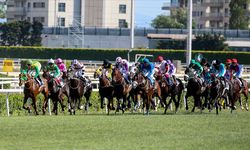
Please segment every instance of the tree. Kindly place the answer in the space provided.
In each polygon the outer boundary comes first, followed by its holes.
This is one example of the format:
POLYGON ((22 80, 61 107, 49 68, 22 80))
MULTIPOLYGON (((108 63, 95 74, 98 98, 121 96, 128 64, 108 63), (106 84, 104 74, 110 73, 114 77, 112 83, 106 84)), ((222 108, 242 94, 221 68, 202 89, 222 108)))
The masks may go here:
POLYGON ((31 33, 30 34, 32 24, 30 22, 26 21, 19 21, 20 32, 18 40, 19 40, 19 45, 26 46, 27 46, 31 45, 30 41, 30 37, 31 33))
POLYGON ((219 51, 228 49, 228 45, 226 44, 225 43, 226 39, 222 36, 219 34, 200 34, 202 35, 197 35, 195 40, 193 40, 192 45, 193 48, 191 49, 198 50, 210 50, 219 51))
POLYGON ((229 28, 232 29, 248 29, 249 22, 249 18, 247 14, 247 8, 246 10, 247 4, 248 3, 249 5, 249 0, 231 0, 230 5, 229 3, 230 11, 231 15, 229 21, 229 28))
POLYGON ((36 46, 40 46, 42 45, 41 41, 42 43, 42 39, 41 37, 43 28, 43 24, 37 21, 35 21, 35 23, 34 21, 32 25, 31 40, 31 45, 36 46))
POLYGON ((4 46, 40 46, 41 44, 42 39, 41 36, 43 28, 43 26, 41 23, 37 22, 34 22, 32 25, 30 22, 26 21, 14 21, 12 22, 0 24, 0 30, 1 34, 0 37, 1 39, 0 44, 4 46))
MULTIPOLYGON (((155 28, 183 28, 187 28, 187 10, 184 8, 178 8, 180 9, 172 10, 171 16, 162 15, 158 15, 155 19, 152 20, 151 26, 155 28)), ((195 28, 195 23, 193 20, 193 28, 195 28)))
POLYGON ((5 23, 1 24, 0 28, 1 34, 1 45, 8 46, 17 46, 18 44, 19 39, 18 39, 20 32, 20 30, 18 22, 12 22, 8 23, 5 23))

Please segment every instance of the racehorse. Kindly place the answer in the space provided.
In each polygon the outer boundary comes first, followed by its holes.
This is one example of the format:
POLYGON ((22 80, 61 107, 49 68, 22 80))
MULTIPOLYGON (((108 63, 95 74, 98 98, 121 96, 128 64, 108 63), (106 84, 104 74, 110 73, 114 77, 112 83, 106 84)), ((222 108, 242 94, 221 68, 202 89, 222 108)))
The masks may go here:
POLYGON ((162 75, 158 75, 157 78, 157 82, 158 80, 161 89, 161 93, 162 101, 164 105, 165 109, 164 114, 166 114, 166 112, 173 100, 175 104, 175 113, 177 112, 180 104, 181 96, 183 89, 184 91, 184 86, 181 80, 177 78, 176 79, 176 83, 169 85, 169 84, 166 79, 162 75), (168 104, 167 103, 167 97, 169 96, 171 97, 168 104), (176 97, 177 95, 177 99, 176 101, 176 97))
POLYGON ((28 74, 26 75, 22 73, 20 74, 19 75, 19 86, 23 86, 21 85, 24 84, 24 93, 23 108, 29 111, 30 113, 30 109, 29 105, 27 108, 25 105, 27 102, 28 98, 30 98, 32 99, 32 103, 35 111, 35 114, 38 115, 36 100, 37 95, 40 93, 42 93, 44 95, 44 99, 42 111, 43 111, 43 115, 45 115, 47 105, 48 101, 48 94, 49 94, 47 82, 44 79, 44 86, 43 84, 40 88, 39 85, 35 80, 35 79, 28 74))
MULTIPOLYGON (((114 95, 112 96, 116 97, 118 102, 117 106, 117 110, 118 112, 120 108, 124 114, 124 112, 126 107, 126 100, 128 95, 132 88, 132 86, 131 85, 126 83, 125 79, 122 74, 118 68, 114 68, 112 72, 112 84, 114 88, 114 95), (122 106, 120 106, 120 99, 124 99, 123 100, 122 106)), ((131 108, 131 104, 129 103, 128 103, 128 107, 130 106, 131 108)))
POLYGON ((225 99, 227 105, 228 101, 228 99, 231 99, 232 97, 232 86, 231 82, 225 79, 221 78, 215 78, 217 77, 213 74, 211 74, 211 81, 210 92, 210 96, 208 104, 208 108, 211 113, 212 107, 209 105, 215 106, 216 110, 216 114, 218 114, 218 109, 220 104, 219 101, 221 98, 225 99))
MULTIPOLYGON (((248 105, 248 88, 249 90, 248 86, 248 82, 246 80, 242 79, 243 85, 244 87, 241 91, 241 95, 242 93, 245 98, 245 109, 248 111, 249 110, 248 105)), ((240 103, 241 109, 244 109, 244 105, 243 107, 241 96, 240 97, 239 99, 240 103)))
POLYGON ((101 72, 99 72, 96 70, 94 74, 94 78, 99 78, 99 93, 101 100, 101 109, 105 108, 104 107, 104 98, 107 98, 108 99, 107 110, 108 111, 107 114, 109 115, 110 110, 115 110, 113 102, 114 87, 112 86, 111 82, 106 75, 106 69, 102 69, 101 72))
MULTIPOLYGON (((62 88, 59 88, 59 84, 54 77, 53 79, 53 75, 52 75, 48 72, 44 70, 43 75, 43 77, 47 80, 49 92, 49 98, 51 98, 53 102, 54 106, 53 111, 57 116, 58 112, 58 102, 60 103, 62 110, 63 112, 65 107, 66 107, 63 103, 63 94, 65 93, 63 89, 62 91, 62 88)), ((68 94, 66 93, 65 95, 67 96, 68 94)))
POLYGON ((193 96, 194 100, 194 105, 192 111, 193 112, 194 112, 196 105, 202 112, 202 106, 201 97, 208 94, 206 94, 206 87, 203 87, 200 79, 197 77, 196 76, 194 69, 187 67, 185 71, 184 80, 188 82, 186 87, 187 89, 186 95, 185 96, 185 100, 186 110, 188 110, 188 97, 193 96))
MULTIPOLYGON (((140 94, 143 100, 143 112, 146 107, 146 111, 145 114, 148 115, 149 115, 149 113, 150 103, 154 100, 152 100, 154 92, 154 88, 151 84, 149 79, 144 76, 143 73, 139 73, 141 72, 137 73, 134 77, 134 79, 133 84, 136 85, 137 90, 137 94, 140 94)), ((158 82, 155 82, 156 86, 158 86, 158 82)), ((153 107, 155 107, 154 105, 153 107)))
MULTIPOLYGON (((76 105, 78 104, 78 109, 80 109, 80 105, 81 99, 85 93, 86 92, 86 88, 85 85, 81 79, 75 77, 75 71, 71 70, 73 71, 68 71, 68 76, 67 74, 68 80, 67 84, 69 87, 69 93, 70 97, 69 101, 70 105, 69 112, 70 110, 70 115, 72 115, 72 112, 75 116, 76 107, 77 107, 76 105)), ((86 98, 86 102, 88 106, 89 100, 89 99, 87 100, 86 98)))
POLYGON ((230 101, 231 109, 231 113, 235 108, 235 104, 238 99, 240 102, 240 104, 243 110, 243 108, 241 98, 241 94, 243 94, 244 95, 246 104, 245 105, 247 111, 248 109, 248 86, 246 81, 242 79, 244 87, 242 90, 241 85, 241 84, 238 79, 234 79, 234 77, 231 81, 233 85, 232 94, 232 100, 230 101))

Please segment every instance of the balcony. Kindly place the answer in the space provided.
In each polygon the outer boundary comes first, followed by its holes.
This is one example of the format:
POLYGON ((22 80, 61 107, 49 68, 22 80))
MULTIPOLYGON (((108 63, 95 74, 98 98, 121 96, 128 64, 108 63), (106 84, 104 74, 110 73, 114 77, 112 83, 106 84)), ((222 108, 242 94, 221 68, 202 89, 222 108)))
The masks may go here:
POLYGON ((201 18, 204 20, 209 20, 212 21, 210 20, 215 21, 223 21, 224 19, 224 13, 207 13, 201 18))
POLYGON ((8 7, 6 13, 7 16, 9 17, 13 16, 11 17, 18 16, 25 16, 26 14, 26 9, 23 7, 8 7))
POLYGON ((223 0, 203 0, 203 3, 200 5, 204 6, 209 7, 207 6, 214 7, 223 7, 225 3, 225 1, 223 0))

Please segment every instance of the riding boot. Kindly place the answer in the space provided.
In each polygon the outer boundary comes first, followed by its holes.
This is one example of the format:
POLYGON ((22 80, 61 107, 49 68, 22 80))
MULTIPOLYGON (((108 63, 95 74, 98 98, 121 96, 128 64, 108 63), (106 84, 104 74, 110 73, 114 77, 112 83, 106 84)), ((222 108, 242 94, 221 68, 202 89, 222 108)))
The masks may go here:
POLYGON ((169 76, 167 79, 166 77, 167 83, 170 87, 172 84, 169 76))
POLYGON ((240 79, 239 77, 239 79, 241 83, 241 88, 244 88, 244 84, 241 77, 240 79))

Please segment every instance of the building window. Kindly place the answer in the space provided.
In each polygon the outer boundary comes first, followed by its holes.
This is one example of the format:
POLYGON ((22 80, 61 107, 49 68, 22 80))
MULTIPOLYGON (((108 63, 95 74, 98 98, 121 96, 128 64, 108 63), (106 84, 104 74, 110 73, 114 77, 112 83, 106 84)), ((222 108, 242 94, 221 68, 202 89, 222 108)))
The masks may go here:
POLYGON ((59 26, 60 26, 64 27, 65 25, 65 18, 58 17, 60 18, 57 19, 58 25, 59 26))
POLYGON ((122 14, 126 14, 126 5, 119 5, 119 13, 122 14))
POLYGON ((45 18, 43 17, 33 17, 33 22, 37 21, 43 23, 45 22, 45 18))
POLYGON ((33 3, 33 8, 45 8, 45 3, 43 2, 37 2, 33 3))
POLYGON ((27 17, 27 21, 31 22, 30 21, 30 17, 27 17))
POLYGON ((28 8, 30 8, 30 2, 28 2, 28 8))
POLYGON ((128 25, 125 19, 119 19, 119 27, 122 28, 127 28, 128 26, 128 25))
POLYGON ((65 3, 59 3, 58 6, 58 11, 61 12, 65 12, 65 3))

